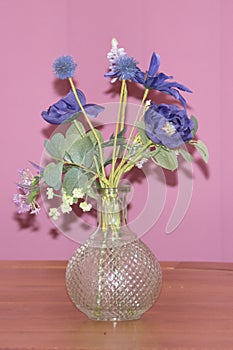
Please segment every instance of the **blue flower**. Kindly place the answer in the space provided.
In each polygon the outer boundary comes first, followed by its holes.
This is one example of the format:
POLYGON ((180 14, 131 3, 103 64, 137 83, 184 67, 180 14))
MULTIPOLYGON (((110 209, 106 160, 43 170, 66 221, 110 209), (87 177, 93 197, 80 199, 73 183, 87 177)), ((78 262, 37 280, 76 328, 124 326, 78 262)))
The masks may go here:
POLYGON ((178 90, 181 90, 187 92, 192 92, 188 88, 183 85, 176 82, 167 82, 168 79, 173 79, 173 76, 167 76, 166 74, 162 73, 157 74, 160 64, 160 57, 157 53, 153 53, 151 59, 148 71, 144 73, 140 70, 137 71, 136 77, 136 81, 141 84, 145 86, 145 88, 150 89, 154 89, 168 94, 172 96, 183 104, 183 105, 186 110, 186 102, 185 100, 178 90))
MULTIPOLYGON (((67 95, 51 106, 50 106, 48 110, 41 113, 42 117, 48 122, 52 124, 60 124, 64 122, 72 120, 76 115, 77 113, 81 112, 80 107, 71 89, 67 95)), ((77 93, 80 101, 85 111, 89 117, 97 117, 98 114, 103 111, 104 108, 101 106, 93 104, 86 104, 86 100, 85 96, 82 91, 77 89, 77 93)))
POLYGON ((116 78, 111 81, 113 82, 119 78, 119 80, 126 80, 133 81, 135 80, 135 76, 138 70, 137 63, 134 59, 133 57, 129 57, 125 55, 126 56, 121 56, 116 58, 112 64, 111 68, 112 70, 104 75, 105 77, 109 77, 116 78))
POLYGON ((156 144, 161 144, 169 148, 173 149, 181 147, 185 143, 191 140, 193 136, 192 131, 194 128, 194 124, 193 120, 189 119, 187 115, 185 110, 181 109, 175 105, 170 105, 164 104, 156 105, 154 102, 146 112, 144 117, 145 123, 145 130, 148 137, 156 144))
POLYGON ((53 70, 55 74, 58 78, 63 80, 69 78, 73 77, 77 64, 73 61, 72 57, 68 55, 69 56, 62 56, 56 59, 53 64, 53 70))

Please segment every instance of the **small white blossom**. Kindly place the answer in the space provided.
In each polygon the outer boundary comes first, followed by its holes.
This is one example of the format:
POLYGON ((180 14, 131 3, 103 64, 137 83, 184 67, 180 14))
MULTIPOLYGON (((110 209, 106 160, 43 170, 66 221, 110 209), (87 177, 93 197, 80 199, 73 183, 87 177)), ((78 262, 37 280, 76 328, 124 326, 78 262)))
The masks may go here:
POLYGON ((48 187, 46 192, 47 198, 50 199, 48 200, 53 199, 54 195, 54 193, 53 188, 48 187))
POLYGON ((49 214, 50 218, 51 216, 53 220, 57 220, 59 218, 60 214, 57 208, 50 208, 49 214))
POLYGON ((72 207, 68 204, 66 203, 62 203, 61 208, 62 213, 66 214, 64 213, 70 213, 72 211, 72 207))
POLYGON ((64 204, 71 205, 73 204, 73 197, 65 193, 67 192, 63 191, 62 197, 62 201, 64 204))
POLYGON ((107 55, 107 59, 108 59, 110 63, 110 67, 108 68, 112 69, 112 65, 114 64, 116 59, 118 58, 126 55, 124 48, 118 48, 118 43, 117 39, 113 38, 111 43, 112 45, 112 47, 110 51, 107 55))
POLYGON ((142 169, 143 165, 149 160, 147 158, 143 158, 139 161, 135 163, 137 164, 135 164, 137 168, 142 169))
POLYGON ((151 103, 151 100, 147 100, 145 103, 145 110, 146 110, 150 107, 151 103))
POLYGON ((81 188, 75 188, 72 193, 73 194, 73 198, 77 198, 78 199, 83 198, 84 194, 81 188))
MULTIPOLYGON (((109 67, 110 71, 114 71, 115 66, 115 62, 117 58, 122 57, 127 55, 124 49, 125 48, 118 48, 118 42, 114 37, 112 40, 112 47, 110 51, 107 55, 107 59, 109 60, 110 65, 109 67)), ((117 77, 111 79, 111 83, 114 83, 117 79, 117 77)))
POLYGON ((80 208, 84 211, 82 212, 87 212, 91 210, 92 206, 89 202, 89 204, 85 201, 83 202, 81 202, 79 206, 80 206, 80 208))

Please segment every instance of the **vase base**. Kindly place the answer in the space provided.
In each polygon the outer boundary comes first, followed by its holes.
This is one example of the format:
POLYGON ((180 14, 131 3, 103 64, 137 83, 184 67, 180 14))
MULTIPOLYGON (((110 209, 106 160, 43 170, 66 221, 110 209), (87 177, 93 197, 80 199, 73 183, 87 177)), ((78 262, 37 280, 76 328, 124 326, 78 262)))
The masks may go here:
POLYGON ((102 310, 89 310, 85 309, 85 310, 77 305, 76 306, 77 308, 87 316, 90 320, 97 321, 104 321, 117 322, 128 321, 137 320, 141 318, 141 316, 149 309, 137 310, 138 311, 132 310, 120 310, 119 314, 115 313, 115 314, 110 311, 102 310))

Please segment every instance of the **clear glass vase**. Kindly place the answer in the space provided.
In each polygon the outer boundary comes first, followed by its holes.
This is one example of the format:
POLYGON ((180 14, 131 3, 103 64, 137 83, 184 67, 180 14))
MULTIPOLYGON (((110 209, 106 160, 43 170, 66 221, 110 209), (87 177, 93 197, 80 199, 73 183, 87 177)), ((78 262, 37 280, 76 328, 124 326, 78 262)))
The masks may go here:
POLYGON ((159 263, 154 255, 151 251, 127 226, 127 205, 126 196, 130 189, 129 185, 117 188, 102 188, 98 190, 97 201, 97 210, 98 226, 96 230, 83 245, 79 247, 69 261, 66 270, 66 284, 68 293, 71 299, 78 309, 87 315, 90 319, 106 321, 118 321, 138 319, 146 311, 151 307, 157 298, 160 292, 162 281, 161 269, 159 263))

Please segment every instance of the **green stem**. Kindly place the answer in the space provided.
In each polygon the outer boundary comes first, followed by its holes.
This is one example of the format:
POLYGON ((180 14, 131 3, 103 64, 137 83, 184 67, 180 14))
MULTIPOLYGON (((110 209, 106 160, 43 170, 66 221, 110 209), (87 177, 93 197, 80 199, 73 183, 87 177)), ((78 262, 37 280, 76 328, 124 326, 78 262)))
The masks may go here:
POLYGON ((82 112, 87 122, 87 123, 94 135, 98 144, 100 156, 100 160, 102 168, 102 172, 103 176, 107 182, 104 166, 102 146, 97 134, 84 109, 81 103, 77 93, 76 88, 73 82, 72 78, 68 78, 69 81, 73 92, 75 97, 82 112))
MULTIPOLYGON (((131 129, 130 134, 128 138, 122 158, 117 170, 119 171, 124 164, 125 163, 125 159, 128 159, 125 156, 130 143, 132 137, 137 123, 140 116, 141 110, 144 104, 149 92, 149 89, 146 89, 145 91, 140 105, 133 125, 131 129)), ((143 112, 142 117, 144 114, 143 112)))
POLYGON ((119 183, 121 176, 125 173, 132 169, 136 162, 140 160, 145 150, 153 144, 153 143, 154 142, 150 141, 145 145, 144 145, 138 153, 129 161, 130 155, 129 155, 123 159, 122 157, 123 162, 123 166, 119 167, 118 168, 116 174, 115 172, 114 187, 117 187, 119 183))
POLYGON ((112 166, 110 174, 110 185, 113 181, 115 168, 116 160, 116 154, 117 148, 116 150, 118 131, 119 133, 119 126, 120 122, 123 122, 121 116, 122 106, 123 108, 122 103, 125 92, 126 86, 126 81, 124 80, 122 80, 119 105, 117 118, 116 123, 114 138, 113 148, 112 161, 112 166))

